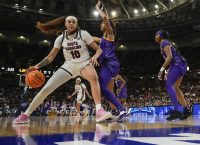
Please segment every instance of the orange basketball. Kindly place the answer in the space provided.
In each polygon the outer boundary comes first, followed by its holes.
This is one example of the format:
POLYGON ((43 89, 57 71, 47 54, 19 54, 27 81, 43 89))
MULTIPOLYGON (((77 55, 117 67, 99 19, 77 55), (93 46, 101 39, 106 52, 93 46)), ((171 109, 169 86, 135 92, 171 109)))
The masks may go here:
POLYGON ((41 72, 37 70, 33 71, 32 71, 27 74, 25 78, 25 81, 26 85, 27 85, 33 88, 37 88, 42 86, 44 84, 45 80, 45 75, 41 72))

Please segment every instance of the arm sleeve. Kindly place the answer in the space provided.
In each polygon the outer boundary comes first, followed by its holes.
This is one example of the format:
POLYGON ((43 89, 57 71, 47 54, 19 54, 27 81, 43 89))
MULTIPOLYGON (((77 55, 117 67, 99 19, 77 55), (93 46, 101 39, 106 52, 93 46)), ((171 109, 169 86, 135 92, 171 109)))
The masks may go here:
POLYGON ((163 49, 167 46, 169 45, 170 47, 171 43, 167 40, 164 40, 161 44, 161 48, 163 49))
POLYGON ((82 39, 86 42, 87 45, 91 44, 94 40, 93 38, 87 31, 81 30, 82 39))
POLYGON ((60 49, 62 45, 61 42, 63 38, 63 34, 59 35, 56 39, 54 43, 54 47, 60 49))

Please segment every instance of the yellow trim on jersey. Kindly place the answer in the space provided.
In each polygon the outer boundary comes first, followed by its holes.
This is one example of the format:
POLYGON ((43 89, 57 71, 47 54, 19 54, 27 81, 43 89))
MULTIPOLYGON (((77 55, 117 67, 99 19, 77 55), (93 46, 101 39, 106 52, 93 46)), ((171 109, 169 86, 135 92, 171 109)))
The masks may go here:
POLYGON ((105 39, 108 41, 114 42, 116 40, 111 40, 107 38, 103 37, 105 39))

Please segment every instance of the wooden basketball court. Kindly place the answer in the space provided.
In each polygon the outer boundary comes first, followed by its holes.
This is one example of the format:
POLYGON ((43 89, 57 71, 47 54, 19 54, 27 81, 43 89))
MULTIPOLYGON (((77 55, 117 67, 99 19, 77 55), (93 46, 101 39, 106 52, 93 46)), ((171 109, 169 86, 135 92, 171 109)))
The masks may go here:
POLYGON ((132 116, 125 121, 120 123, 114 122, 109 122, 95 123, 95 117, 83 117, 79 118, 69 117, 31 117, 31 121, 30 124, 12 125, 13 118, 7 117, 0 118, 0 145, 106 145, 104 144, 113 145, 195 145, 200 144, 200 116, 193 116, 187 119, 182 121, 178 120, 172 121, 165 121, 166 116, 159 115, 142 115, 138 114, 132 116))

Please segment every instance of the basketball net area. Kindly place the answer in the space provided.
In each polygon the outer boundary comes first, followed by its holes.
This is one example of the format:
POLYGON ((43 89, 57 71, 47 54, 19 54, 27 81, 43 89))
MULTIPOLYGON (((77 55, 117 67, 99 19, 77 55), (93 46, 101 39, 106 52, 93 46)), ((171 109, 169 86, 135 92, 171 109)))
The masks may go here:
POLYGON ((25 81, 25 74, 20 74, 19 77, 19 86, 26 86, 25 81))

